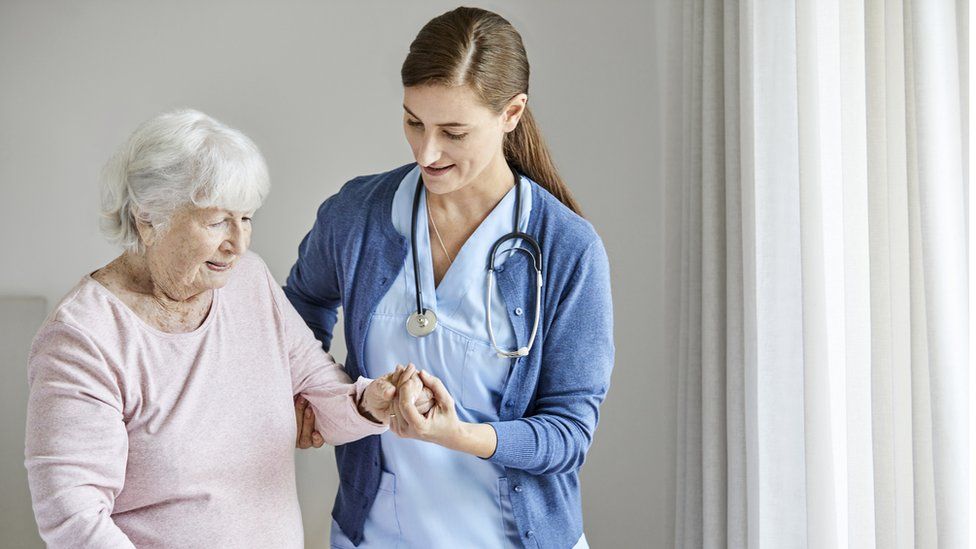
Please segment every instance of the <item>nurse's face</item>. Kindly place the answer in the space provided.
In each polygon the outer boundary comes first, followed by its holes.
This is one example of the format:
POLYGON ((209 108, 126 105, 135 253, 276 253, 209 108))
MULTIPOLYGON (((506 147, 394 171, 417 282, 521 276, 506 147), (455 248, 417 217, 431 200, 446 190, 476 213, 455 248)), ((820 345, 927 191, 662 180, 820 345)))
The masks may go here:
POLYGON ((495 113, 482 102, 473 89, 467 86, 451 87, 440 85, 424 85, 404 88, 404 131, 416 161, 422 168, 427 189, 434 194, 446 194, 467 186, 492 170, 504 169, 503 143, 505 134, 515 128, 528 98, 523 93, 515 97, 501 114, 495 113))

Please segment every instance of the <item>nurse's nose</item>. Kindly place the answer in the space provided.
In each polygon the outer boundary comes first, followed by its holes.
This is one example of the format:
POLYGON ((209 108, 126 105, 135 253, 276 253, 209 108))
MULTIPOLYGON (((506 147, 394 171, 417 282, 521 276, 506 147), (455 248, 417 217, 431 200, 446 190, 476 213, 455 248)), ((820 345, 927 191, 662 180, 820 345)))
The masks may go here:
POLYGON ((440 158, 441 154, 441 150, 433 136, 425 136, 417 152, 417 162, 423 166, 428 166, 435 165, 440 158))

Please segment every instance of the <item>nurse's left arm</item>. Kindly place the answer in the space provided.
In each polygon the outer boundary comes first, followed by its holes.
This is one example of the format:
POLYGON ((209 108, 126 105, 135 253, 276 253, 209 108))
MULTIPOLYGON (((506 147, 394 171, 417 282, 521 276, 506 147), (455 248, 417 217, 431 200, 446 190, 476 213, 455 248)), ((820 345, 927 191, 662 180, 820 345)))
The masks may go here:
POLYGON ((558 300, 553 304, 557 309, 543 341, 540 371, 533 400, 529 402, 523 418, 488 423, 496 432, 497 446, 488 460, 500 465, 538 475, 563 473, 578 469, 583 463, 594 436, 599 416, 599 408, 608 391, 614 359, 613 324, 609 263, 602 242, 597 238, 585 250, 558 300))

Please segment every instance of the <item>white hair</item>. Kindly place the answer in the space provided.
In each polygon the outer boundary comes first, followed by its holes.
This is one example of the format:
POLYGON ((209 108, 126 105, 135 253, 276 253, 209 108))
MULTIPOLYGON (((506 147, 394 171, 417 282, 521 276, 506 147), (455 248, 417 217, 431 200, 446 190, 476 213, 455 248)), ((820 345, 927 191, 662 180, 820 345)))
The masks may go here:
POLYGON ((102 180, 102 230, 107 237, 128 251, 142 253, 144 249, 136 224, 137 220, 149 223, 158 231, 165 231, 172 214, 181 207, 191 205, 202 208, 215 207, 232 211, 254 211, 260 206, 271 189, 266 163, 256 145, 242 133, 198 111, 184 109, 160 114, 140 125, 104 168, 102 180))

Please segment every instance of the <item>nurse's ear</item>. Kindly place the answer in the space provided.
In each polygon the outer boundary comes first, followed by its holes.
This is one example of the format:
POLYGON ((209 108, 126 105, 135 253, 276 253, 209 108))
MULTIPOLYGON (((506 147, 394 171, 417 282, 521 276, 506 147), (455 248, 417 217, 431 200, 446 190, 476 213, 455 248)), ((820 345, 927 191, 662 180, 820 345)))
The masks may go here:
POLYGON ((513 97, 507 104, 503 111, 502 116, 503 132, 508 133, 514 131, 518 124, 526 108, 527 102, 527 94, 521 93, 513 97))

